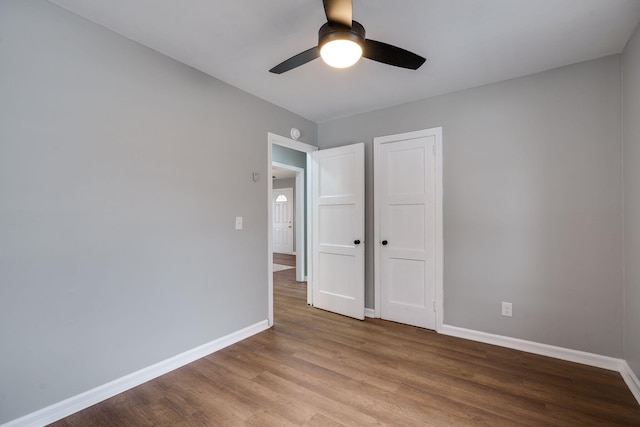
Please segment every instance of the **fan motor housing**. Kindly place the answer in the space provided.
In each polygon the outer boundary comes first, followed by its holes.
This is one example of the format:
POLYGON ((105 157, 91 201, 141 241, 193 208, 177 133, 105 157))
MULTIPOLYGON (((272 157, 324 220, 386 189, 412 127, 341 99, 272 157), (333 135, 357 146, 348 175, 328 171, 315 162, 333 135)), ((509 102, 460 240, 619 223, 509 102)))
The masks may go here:
POLYGON ((322 49, 323 45, 334 40, 349 40, 358 44, 362 47, 364 47, 365 33, 364 27, 356 21, 352 21, 352 28, 337 24, 325 23, 320 29, 318 35, 318 49, 322 49))

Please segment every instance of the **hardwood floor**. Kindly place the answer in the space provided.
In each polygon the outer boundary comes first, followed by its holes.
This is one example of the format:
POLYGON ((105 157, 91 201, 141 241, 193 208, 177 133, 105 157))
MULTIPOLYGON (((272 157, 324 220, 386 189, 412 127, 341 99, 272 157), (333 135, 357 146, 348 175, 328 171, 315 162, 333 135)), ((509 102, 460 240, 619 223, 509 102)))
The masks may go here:
POLYGON ((153 425, 190 426, 279 425, 334 426, 386 425, 398 426, 441 425, 541 426, 640 425, 640 408, 618 373, 498 347, 440 335, 426 330, 376 319, 358 321, 307 306, 305 284, 295 282, 295 269, 274 273, 275 326, 268 330, 60 421, 54 426, 149 426, 153 425))
POLYGON ((296 256, 294 255, 277 253, 273 253, 273 262, 277 264, 285 265, 290 266, 296 266, 296 256))

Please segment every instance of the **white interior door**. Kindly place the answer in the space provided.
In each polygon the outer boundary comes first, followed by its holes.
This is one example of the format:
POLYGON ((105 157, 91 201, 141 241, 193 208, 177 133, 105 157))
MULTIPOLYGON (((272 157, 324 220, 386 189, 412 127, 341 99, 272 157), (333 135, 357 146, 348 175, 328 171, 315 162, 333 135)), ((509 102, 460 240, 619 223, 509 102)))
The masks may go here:
POLYGON ((288 254, 293 254, 293 237, 294 233, 293 226, 293 188, 287 188, 285 189, 273 189, 272 193, 273 209, 273 252, 288 254))
POLYGON ((392 137, 376 138, 374 146, 376 158, 376 213, 379 217, 377 221, 377 253, 380 294, 380 318, 431 329, 436 329, 436 167, 435 157, 437 132, 425 135, 407 134, 392 137))
POLYGON ((313 306, 359 319, 364 319, 364 144, 352 145, 318 151, 311 154, 312 170, 312 201, 313 247, 312 251, 313 267, 313 306))

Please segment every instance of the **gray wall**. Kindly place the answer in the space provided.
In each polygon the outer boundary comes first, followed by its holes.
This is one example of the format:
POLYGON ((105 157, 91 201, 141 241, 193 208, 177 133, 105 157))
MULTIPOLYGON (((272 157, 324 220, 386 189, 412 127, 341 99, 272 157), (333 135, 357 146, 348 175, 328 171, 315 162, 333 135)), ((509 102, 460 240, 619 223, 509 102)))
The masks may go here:
MULTIPOLYGON (((622 256, 621 81, 619 56, 613 56, 533 75, 320 124, 318 130, 319 148, 325 148, 359 142, 366 143, 366 240, 373 243, 372 137, 442 126, 444 150, 444 318, 445 324, 615 357, 622 357, 622 256), (513 302, 513 318, 501 317, 500 301, 513 302)), ((367 246, 366 305, 373 308, 373 247, 367 246)))
POLYGON ((624 356, 630 366, 638 377, 640 376, 640 265, 638 261, 640 257, 640 29, 637 29, 634 35, 628 43, 623 54, 623 123, 624 145, 624 201, 625 233, 625 325, 624 356))
POLYGON ((314 145, 317 125, 123 38, 43 0, 1 0, 0 9, 0 424, 47 406, 253 324, 267 319, 267 181, 269 176, 267 132, 287 135, 291 127, 299 127, 314 145), (234 231, 234 216, 244 216, 244 231, 234 231), (257 184, 252 181, 252 170, 264 177, 257 184))

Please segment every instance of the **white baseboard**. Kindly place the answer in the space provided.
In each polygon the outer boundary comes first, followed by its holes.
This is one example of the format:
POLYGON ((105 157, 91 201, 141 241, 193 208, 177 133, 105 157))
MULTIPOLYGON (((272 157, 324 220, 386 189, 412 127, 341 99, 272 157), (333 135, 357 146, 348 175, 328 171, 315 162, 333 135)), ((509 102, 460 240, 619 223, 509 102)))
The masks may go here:
POLYGON ((621 372, 625 360, 605 356, 544 344, 508 337, 447 325, 443 325, 439 332, 445 335, 453 336, 514 349, 536 354, 573 362, 610 370, 621 372))
POLYGON ((365 306, 364 312, 364 316, 370 318, 375 318, 375 313, 374 309, 366 308, 365 306))
POLYGON ((32 413, 5 424, 1 427, 45 426, 114 396, 174 370, 265 330, 269 328, 267 319, 248 327, 180 354, 115 380, 32 413))
POLYGON ((626 384, 637 401, 640 405, 640 381, 628 364, 625 360, 559 347, 534 342, 477 331, 448 325, 442 325, 442 328, 438 332, 442 334, 500 346, 514 349, 545 356, 619 372, 626 384))
POLYGON ((620 372, 625 382, 636 399, 640 404, 640 381, 626 361, 623 361, 623 365, 620 372))

